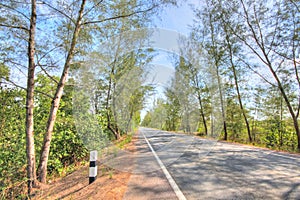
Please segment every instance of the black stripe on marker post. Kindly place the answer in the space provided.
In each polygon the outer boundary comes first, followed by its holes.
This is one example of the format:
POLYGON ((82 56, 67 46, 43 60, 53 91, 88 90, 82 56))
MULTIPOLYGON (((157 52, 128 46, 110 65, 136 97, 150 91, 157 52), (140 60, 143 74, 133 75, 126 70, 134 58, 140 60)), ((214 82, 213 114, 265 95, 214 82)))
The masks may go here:
POLYGON ((89 184, 93 183, 96 179, 96 177, 89 177, 89 184))
POLYGON ((89 167, 96 167, 96 161, 90 161, 89 167))

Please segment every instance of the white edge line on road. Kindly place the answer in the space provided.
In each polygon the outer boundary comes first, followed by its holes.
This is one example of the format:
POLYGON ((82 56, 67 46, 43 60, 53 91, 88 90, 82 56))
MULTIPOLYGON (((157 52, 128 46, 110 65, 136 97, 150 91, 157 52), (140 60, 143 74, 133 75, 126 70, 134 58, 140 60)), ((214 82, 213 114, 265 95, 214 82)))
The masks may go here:
POLYGON ((270 150, 269 151, 271 152, 266 152, 266 150, 261 150, 263 151, 257 150, 257 152, 261 152, 268 155, 276 156, 285 158, 293 160, 299 160, 299 158, 289 156, 283 155, 277 152, 270 150))
MULTIPOLYGON (((248 146, 236 143, 232 143, 220 142, 219 144, 225 145, 223 144, 230 145, 238 146, 244 149, 247 148, 248 150, 252 150, 256 152, 261 153, 268 155, 281 157, 289 159, 298 161, 300 158, 298 155, 285 155, 283 154, 287 152, 278 152, 274 150, 270 149, 263 149, 259 147, 255 146, 248 146)), ((259 158, 258 156, 250 156, 252 157, 259 158)))
POLYGON ((144 134, 145 133, 142 133, 148 145, 157 161, 162 170, 166 177, 168 181, 175 193, 179 200, 186 200, 186 198, 178 186, 175 181, 170 174, 167 169, 162 162, 152 147, 148 140, 144 134))

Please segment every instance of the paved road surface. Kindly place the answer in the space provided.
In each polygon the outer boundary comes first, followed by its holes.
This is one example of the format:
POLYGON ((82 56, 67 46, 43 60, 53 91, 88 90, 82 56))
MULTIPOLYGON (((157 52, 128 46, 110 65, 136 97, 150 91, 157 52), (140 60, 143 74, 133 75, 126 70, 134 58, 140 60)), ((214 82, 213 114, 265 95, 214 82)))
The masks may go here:
MULTIPOLYGON (((133 167, 133 174, 129 182, 128 190, 123 199, 177 199, 176 195, 168 181, 165 174, 151 150, 151 147, 178 187, 186 199, 300 199, 300 156, 266 150, 258 148, 203 139, 187 135, 167 132, 144 128, 140 128, 137 145, 137 152, 130 158, 131 162, 119 162, 125 171, 127 165, 133 167), (146 140, 150 143, 150 148, 146 140)), ((123 155, 127 158, 131 156, 123 155)))

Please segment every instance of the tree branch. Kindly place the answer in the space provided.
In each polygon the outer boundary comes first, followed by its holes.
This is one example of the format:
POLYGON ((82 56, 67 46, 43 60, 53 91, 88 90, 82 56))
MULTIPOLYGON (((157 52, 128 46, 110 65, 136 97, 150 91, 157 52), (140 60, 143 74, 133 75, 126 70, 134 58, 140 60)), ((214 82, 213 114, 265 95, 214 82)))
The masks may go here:
POLYGON ((298 11, 299 13, 300 11, 299 7, 294 0, 289 0, 295 7, 298 11))
POLYGON ((275 87, 279 87, 275 85, 269 81, 262 75, 258 72, 252 68, 252 66, 241 58, 238 59, 243 62, 245 64, 246 64, 247 67, 261 78, 266 82, 272 86, 275 87))
POLYGON ((157 7, 157 5, 156 5, 152 6, 152 7, 145 10, 142 10, 127 14, 115 16, 114 17, 106 18, 101 20, 93 21, 86 22, 81 25, 84 25, 93 24, 97 23, 101 23, 103 22, 112 20, 122 18, 128 17, 141 13, 149 12, 150 11, 157 7))
POLYGON ((75 23, 75 21, 69 16, 62 11, 61 11, 58 9, 49 4, 44 1, 41 2, 41 3, 46 5, 55 11, 69 19, 74 25, 75 23))
POLYGON ((1 27, 5 27, 14 29, 18 29, 25 30, 27 32, 29 32, 29 29, 25 27, 21 26, 16 26, 5 24, 0 24, 1 27))
POLYGON ((300 64, 300 61, 297 61, 297 59, 288 57, 288 56, 283 53, 278 52, 280 51, 275 51, 277 50, 270 48, 272 47, 267 47, 267 50, 268 48, 271 52, 272 51, 278 55, 284 58, 285 59, 289 60, 290 61, 295 62, 295 64, 300 64))
POLYGON ((23 13, 8 5, 6 5, 2 3, 0 3, 0 6, 2 6, 14 11, 21 15, 28 20, 30 20, 30 18, 23 13))
POLYGON ((58 45, 60 46, 57 46, 51 49, 43 55, 42 54, 41 58, 38 58, 38 55, 36 55, 37 59, 37 67, 38 65, 41 69, 46 75, 48 77, 57 84, 60 83, 52 77, 43 66, 40 62, 41 62, 42 58, 43 59, 49 54, 56 49, 62 46, 63 45, 58 45))
POLYGON ((91 8, 84 13, 83 16, 84 17, 85 16, 92 10, 104 1, 105 0, 100 0, 98 3, 93 6, 91 7, 93 8, 91 8))
MULTIPOLYGON (((26 91, 27 89, 24 87, 17 84, 12 81, 8 80, 6 80, 7 83, 21 89, 26 91)), ((52 99, 54 98, 50 95, 46 93, 35 89, 35 92, 38 93, 39 93, 51 99, 52 99)))
POLYGON ((59 84, 59 82, 52 77, 47 71, 39 62, 38 60, 37 65, 37 67, 38 65, 41 69, 46 75, 48 77, 57 84, 59 84))

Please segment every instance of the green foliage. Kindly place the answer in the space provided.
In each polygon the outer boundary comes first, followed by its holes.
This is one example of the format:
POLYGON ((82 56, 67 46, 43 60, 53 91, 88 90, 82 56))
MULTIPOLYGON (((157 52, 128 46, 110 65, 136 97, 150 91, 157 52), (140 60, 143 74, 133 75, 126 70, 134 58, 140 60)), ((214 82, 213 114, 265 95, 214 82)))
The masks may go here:
POLYGON ((235 102, 235 99, 231 98, 229 99, 227 99, 227 104, 226 108, 227 112, 227 125, 229 133, 230 133, 228 137, 232 139, 237 141, 241 138, 243 138, 242 132, 243 134, 245 127, 243 123, 243 120, 241 110, 237 102, 235 102))
MULTIPOLYGON (((159 9, 149 9, 154 6, 154 2, 139 1, 116 1, 102 2, 90 1, 81 9, 81 1, 72 1, 68 2, 58 1, 42 2, 44 9, 37 5, 37 17, 36 26, 30 26, 34 29, 38 30, 32 42, 35 46, 34 56, 36 68, 36 74, 44 73, 48 76, 36 76, 34 124, 34 139, 37 152, 37 163, 42 144, 52 99, 48 96, 53 96, 57 83, 58 77, 55 82, 47 77, 58 73, 52 69, 64 66, 69 66, 70 62, 81 60, 98 45, 98 41, 104 41, 125 31, 141 28, 149 23, 152 15, 159 9), (79 10, 84 10, 83 19, 79 22, 81 29, 76 40, 73 34, 79 10), (147 12, 139 12, 142 10, 150 10, 147 12), (72 49, 76 44, 76 52, 72 49)), ((0 18, 1 23, 0 44, 0 58, 12 69, 26 78, 28 55, 28 31, 30 22, 31 8, 36 6, 34 2, 19 2, 4 0, 0 4, 1 9, 0 18)), ((1 108, 1 133, 0 145, 3 145, 0 162, 9 163, 10 156, 14 156, 9 151, 13 152, 20 157, 16 166, 21 168, 25 163, 24 157, 25 153, 24 126, 25 113, 24 102, 24 94, 14 96, 12 89, 2 89, 2 81, 9 79, 9 72, 2 62, 0 66, 1 108), (23 102, 21 106, 17 102, 20 97, 23 102)), ((52 140, 53 145, 50 149, 49 166, 49 173, 61 173, 63 168, 84 158, 86 154, 86 150, 79 138, 73 122, 72 111, 72 92, 66 88, 64 95, 61 101, 52 140)), ((135 128, 140 121, 139 116, 141 100, 141 95, 133 95, 134 98, 130 98, 130 120, 135 128)), ((103 115, 95 117, 103 129, 103 134, 107 136, 107 128, 108 120, 103 119, 103 115)), ((7 185, 2 177, 6 177, 9 181, 14 182, 13 178, 8 178, 2 174, 6 169, 1 170, 1 187, 7 185)), ((161 6, 167 4, 176 4, 175 2, 163 0, 155 3, 161 6)), ((121 59, 120 71, 133 63, 122 65, 125 61, 121 59)), ((87 128, 93 117, 89 117, 85 124, 87 128)), ((96 130, 97 124, 92 124, 92 129, 96 130)), ((18 180, 24 176, 13 175, 18 180)), ((70 67, 77 68, 75 63, 70 67)), ((99 133, 93 130, 91 134, 99 133)), ((114 121, 118 118, 113 115, 114 121)), ((136 59, 132 55, 131 60, 136 59)), ((25 87, 22 82, 21 86, 25 87)))
POLYGON ((1 63, 0 64, 0 86, 2 81, 1 79, 8 80, 9 78, 10 72, 8 67, 1 63))
POLYGON ((298 33, 299 29, 299 8, 294 1, 281 1, 275 2, 271 1, 263 2, 253 0, 237 1, 229 1, 213 0, 205 2, 201 8, 194 10, 198 21, 194 23, 192 34, 193 38, 197 40, 199 45, 199 51, 203 52, 207 65, 213 65, 219 72, 219 76, 223 83, 222 90, 226 106, 223 119, 226 123, 229 139, 241 142, 247 142, 247 135, 250 141, 252 136, 255 143, 276 149, 295 151, 300 135, 298 128, 299 98, 294 95, 299 94, 299 78, 295 77, 298 72, 297 68, 299 64, 297 45, 299 41, 298 33))
POLYGON ((141 126, 148 127, 150 127, 151 119, 151 112, 147 111, 147 112, 143 119, 141 123, 141 126))
MULTIPOLYGON (((60 103, 60 108, 57 114, 57 118, 52 139, 52 144, 50 150, 49 162, 48 166, 49 174, 60 174, 68 166, 72 164, 77 163, 83 160, 87 155, 87 151, 82 142, 80 137, 78 137, 73 118, 72 113, 72 103, 73 87, 69 86, 66 86, 62 99, 60 103)), ((48 118, 50 108, 51 104, 50 98, 43 94, 47 94, 53 97, 56 87, 56 83, 48 77, 42 75, 38 75, 36 82, 36 90, 38 91, 35 96, 37 104, 36 105, 34 114, 35 124, 35 133, 36 149, 40 149, 43 141, 43 137, 46 130, 46 126, 48 118)), ((38 157, 40 152, 37 152, 37 157, 38 157)), ((68 83, 72 84, 72 80, 68 83)), ((59 78, 53 77, 57 80, 59 78)))
POLYGON ((25 129, 23 124, 25 124, 25 92, 17 89, 9 88, 2 88, 1 86, 0 91, 0 192, 7 198, 13 198, 22 192, 22 187, 15 187, 16 185, 20 186, 26 179, 26 157, 24 149, 25 149, 25 129))
POLYGON ((124 136, 125 137, 120 140, 122 141, 117 142, 116 145, 119 149, 123 149, 125 145, 131 142, 132 140, 132 134, 128 134, 124 136))
POLYGON ((178 97, 172 89, 168 89, 168 87, 165 92, 167 99, 165 106, 167 114, 165 129, 169 131, 173 131, 178 130, 180 123, 180 103, 178 97))
MULTIPOLYGON (((25 128, 25 91, 12 88, 1 88, 0 93, 0 170, 0 191, 4 197, 12 199, 17 197, 23 193, 26 185, 26 181, 25 128)), ((82 161, 87 159, 88 152, 81 139, 77 134, 72 113, 72 94, 73 88, 67 86, 61 102, 61 106, 59 110, 52 140, 52 144, 50 151, 48 170, 50 175, 54 175, 58 174, 62 175, 68 171, 68 167, 78 164, 82 161)), ((55 83, 47 77, 39 75, 36 81, 36 91, 36 105, 34 114, 35 118, 35 131, 36 149, 40 149, 45 131, 50 104, 49 97, 39 92, 43 92, 51 96, 54 92, 55 83)), ((38 152, 37 157, 40 156, 38 152)))
MULTIPOLYGON (((175 78, 165 92, 166 99, 157 99, 154 106, 144 117, 142 125, 167 130, 179 130, 205 132, 203 123, 213 126, 212 110, 219 112, 219 103, 212 103, 209 89, 201 76, 201 68, 209 70, 211 66, 215 67, 219 77, 225 81, 224 101, 226 105, 225 119, 228 126, 229 138, 235 141, 246 142, 247 135, 234 88, 233 75, 229 65, 236 65, 238 81, 242 84, 254 87, 253 91, 241 86, 242 99, 245 104, 245 113, 250 120, 251 132, 255 143, 272 148, 293 151, 297 148, 297 135, 290 114, 295 113, 298 121, 299 103, 298 97, 299 89, 299 81, 295 75, 299 66, 298 52, 299 40, 299 8, 291 1, 283 1, 263 3, 254 0, 236 1, 207 0, 200 10, 195 9, 196 19, 192 35, 197 42, 197 51, 202 52, 203 60, 194 55, 183 55, 199 64, 199 66, 193 66, 181 57, 175 64, 176 71, 175 78), (270 74, 260 74, 263 81, 251 80, 253 72, 258 73, 269 70, 270 74), (243 11, 242 1, 246 5, 243 11), (291 107, 286 107, 289 102, 291 107)), ((134 42, 133 46, 127 46, 131 41, 140 41, 146 34, 127 37, 124 32, 141 28, 149 24, 151 17, 155 10, 113 20, 104 20, 110 17, 129 14, 137 10, 144 10, 153 6, 151 1, 112 1, 108 3, 92 1, 86 5, 83 24, 76 46, 76 53, 70 68, 75 71, 84 66, 77 60, 85 60, 87 53, 91 54, 91 70, 86 74, 79 74, 87 87, 82 89, 94 91, 90 96, 84 93, 74 96, 73 79, 65 88, 58 113, 51 144, 48 169, 50 174, 64 174, 67 167, 85 159, 88 153, 85 144, 92 144, 91 148, 100 148, 115 137, 115 133, 125 134, 133 130, 141 123, 140 112, 143 109, 146 97, 153 91, 153 87, 143 85, 142 75, 146 66, 153 58, 153 49, 129 51, 127 50, 138 48, 134 42), (105 50, 109 49, 108 55, 94 45, 95 42, 108 41, 105 50), (74 110, 81 127, 75 127, 74 110), (72 102, 80 102, 81 107, 73 109, 72 102), (87 79, 95 73, 102 74, 96 79, 87 79), (103 64, 99 73, 92 66, 103 64), (87 23, 98 19, 104 23, 87 23), (95 113, 89 113, 92 102, 95 113)), ((30 4, 12 1, 3 1, 0 17, 0 21, 6 25, 0 28, 0 58, 6 62, 0 64, 0 191, 4 194, 0 197, 12 199, 22 192, 22 185, 26 182, 25 131, 25 92, 18 89, 5 86, 4 82, 9 80, 10 69, 18 69, 25 74, 26 68, 28 37, 27 29, 29 22, 30 4)), ((62 63, 70 46, 74 24, 67 16, 77 16, 80 1, 72 1, 70 5, 62 1, 49 1, 49 9, 38 9, 38 15, 36 41, 36 56, 38 73, 42 72, 62 63), (66 15, 52 10, 51 7, 66 11, 66 15)), ((55 81, 51 80, 48 76, 38 75, 36 79, 34 123, 34 136, 37 151, 41 148, 52 99, 57 85, 58 77, 54 77, 55 81)), ((118 144, 122 147, 131 140, 131 135, 118 144)), ((216 76, 211 75, 208 80, 215 80, 216 76)), ((158 3, 175 3, 163 0, 158 3)), ((45 73, 50 75, 54 72, 50 70, 45 73)), ((182 51, 183 54, 194 53, 182 51)))

